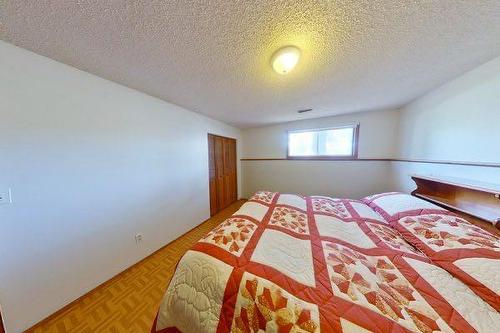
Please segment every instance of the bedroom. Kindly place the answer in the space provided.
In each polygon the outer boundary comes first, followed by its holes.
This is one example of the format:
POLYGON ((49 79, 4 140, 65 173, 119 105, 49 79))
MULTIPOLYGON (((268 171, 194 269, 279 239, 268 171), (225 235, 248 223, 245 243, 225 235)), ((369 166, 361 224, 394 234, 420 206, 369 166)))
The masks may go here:
POLYGON ((500 217, 500 130, 500 3, 496 1, 218 1, 116 1, 110 2, 6 1, 0 4, 0 332, 133 332, 200 331, 387 332, 425 331, 494 332, 500 327, 499 234, 495 223, 500 217), (194 262, 205 263, 208 270, 221 270, 206 290, 195 283, 211 280, 202 271, 184 284, 179 282, 194 262), (352 268, 346 262, 331 264, 335 253, 349 256, 352 268), (180 297, 206 310, 186 310, 180 297), (364 286, 357 289, 346 287, 346 276, 364 286), (382 256, 386 265, 381 272, 372 264, 382 256), (200 293, 178 292, 178 284, 200 293))

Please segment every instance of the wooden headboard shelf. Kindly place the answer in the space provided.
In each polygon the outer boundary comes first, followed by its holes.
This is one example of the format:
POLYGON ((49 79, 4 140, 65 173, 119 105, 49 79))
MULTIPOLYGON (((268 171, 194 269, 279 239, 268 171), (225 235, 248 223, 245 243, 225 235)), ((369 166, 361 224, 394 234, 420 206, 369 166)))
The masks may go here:
POLYGON ((446 208, 462 216, 471 222, 495 233, 499 235, 500 221, 500 185, 482 182, 456 178, 413 175, 412 177, 418 188, 411 193, 413 195, 446 208))

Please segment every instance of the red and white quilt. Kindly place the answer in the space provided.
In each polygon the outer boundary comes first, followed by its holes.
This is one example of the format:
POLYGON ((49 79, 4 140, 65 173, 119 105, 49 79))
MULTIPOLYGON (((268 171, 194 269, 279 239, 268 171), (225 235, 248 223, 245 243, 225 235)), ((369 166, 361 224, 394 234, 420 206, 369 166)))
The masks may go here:
POLYGON ((500 238, 486 231, 451 212, 407 194, 399 193, 385 193, 369 197, 364 199, 366 203, 386 218, 393 228, 400 232, 407 241, 422 251, 435 263, 448 271, 468 285, 471 289, 498 311, 500 311, 500 238))
POLYGON ((434 263, 425 255, 410 244, 376 212, 361 201, 314 196, 310 197, 269 192, 258 192, 231 217, 201 239, 180 261, 163 300, 152 332, 308 332, 497 332, 500 325, 500 314, 489 304, 476 295, 468 286, 434 263))

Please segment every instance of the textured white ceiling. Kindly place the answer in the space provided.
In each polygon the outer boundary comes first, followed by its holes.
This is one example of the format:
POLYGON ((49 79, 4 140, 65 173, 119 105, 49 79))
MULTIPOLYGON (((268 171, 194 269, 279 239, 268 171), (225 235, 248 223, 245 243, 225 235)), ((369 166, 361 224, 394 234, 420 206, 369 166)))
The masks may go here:
POLYGON ((145 0, 141 1, 84 1, 40 0, 36 1, 0 0, 0 38, 27 49, 187 108, 241 127, 366 110, 375 110, 402 105, 443 83, 472 68, 500 55, 500 0, 402 0, 398 1, 348 0, 313 1, 300 0, 176 1, 145 0), (302 49, 303 58, 295 71, 285 77, 277 74, 271 70, 270 58, 275 49, 288 44, 294 44, 302 49), (313 107, 314 112, 298 115, 295 110, 313 107))

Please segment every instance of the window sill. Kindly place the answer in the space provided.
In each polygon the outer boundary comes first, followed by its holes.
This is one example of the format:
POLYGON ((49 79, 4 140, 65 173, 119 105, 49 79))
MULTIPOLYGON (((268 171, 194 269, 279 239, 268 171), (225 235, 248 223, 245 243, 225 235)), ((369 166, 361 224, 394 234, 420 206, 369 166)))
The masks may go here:
POLYGON ((241 158, 240 161, 289 161, 327 161, 392 161, 392 159, 386 158, 358 158, 354 157, 338 158, 326 158, 310 157, 304 158, 288 157, 283 158, 241 158))
POLYGON ((289 160, 336 160, 334 161, 343 160, 358 160, 358 156, 287 156, 286 159, 289 160))

